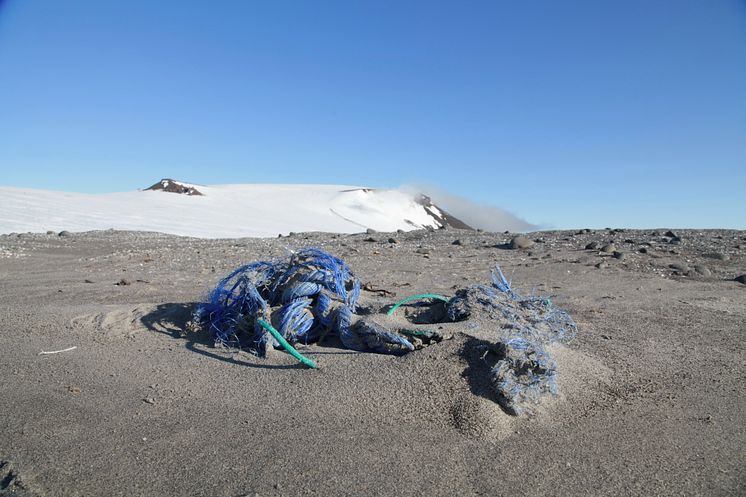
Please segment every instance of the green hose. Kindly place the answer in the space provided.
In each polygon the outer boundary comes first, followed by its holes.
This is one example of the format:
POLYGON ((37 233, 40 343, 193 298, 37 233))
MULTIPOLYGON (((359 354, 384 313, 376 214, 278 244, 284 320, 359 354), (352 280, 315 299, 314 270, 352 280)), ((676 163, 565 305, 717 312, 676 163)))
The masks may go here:
POLYGON ((428 294, 421 294, 412 296, 405 299, 401 301, 396 304, 387 312, 387 316, 391 316, 395 311, 398 308, 402 305, 410 301, 419 299, 423 299, 427 298, 439 300, 446 302, 450 301, 448 298, 440 295, 432 294, 426 293, 428 294))
POLYGON ((313 369, 317 369, 318 367, 314 361, 303 356, 270 324, 262 319, 258 319, 257 322, 275 338, 291 355, 303 364, 313 369))

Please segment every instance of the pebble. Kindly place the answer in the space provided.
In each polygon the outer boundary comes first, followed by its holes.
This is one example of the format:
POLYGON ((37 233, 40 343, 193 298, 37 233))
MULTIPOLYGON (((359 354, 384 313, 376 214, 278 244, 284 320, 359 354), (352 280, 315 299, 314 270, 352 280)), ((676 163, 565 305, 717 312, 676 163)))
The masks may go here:
POLYGON ((707 267, 700 265, 694 266, 694 270, 699 274, 703 276, 707 277, 711 276, 711 272, 707 267))
POLYGON ((619 260, 620 260, 624 259, 625 255, 624 253, 619 251, 615 251, 613 254, 613 257, 619 260))
POLYGON ((593 241, 593 242, 588 243, 585 247, 586 250, 597 250, 599 246, 598 242, 593 241))
POLYGON ((728 261, 730 258, 727 254, 718 252, 714 253, 712 253, 704 254, 705 257, 717 260, 724 261, 728 261))
POLYGON ((366 234, 373 234, 377 233, 377 231, 371 228, 367 228, 366 230, 366 234))
POLYGON ((52 230, 49 230, 45 233, 48 235, 52 235, 56 234, 56 232, 52 230))
POLYGON ((738 276, 733 280, 740 283, 746 285, 746 274, 743 274, 738 276))
POLYGON ((612 244, 605 244, 601 249, 601 251, 607 253, 611 253, 616 252, 616 247, 612 244))
POLYGON ((388 243, 392 244, 396 244, 399 243, 397 239, 393 238, 389 238, 388 241, 388 243))
POLYGON ((640 252, 638 253, 646 254, 648 253, 648 249, 645 247, 643 247, 638 250, 640 252))
POLYGON ((63 237, 71 236, 71 234, 69 231, 63 230, 58 233, 58 236, 63 237))
POLYGON ((154 403, 155 405, 155 399, 151 397, 147 397, 147 398, 142 399, 145 403, 153 405, 154 403))
POLYGON ((525 237, 521 236, 516 236, 511 240, 510 245, 510 249, 526 249, 531 247, 535 244, 533 241, 525 237))
POLYGON ((606 261, 601 261, 594 266, 599 269, 603 269, 608 267, 608 263, 604 262, 606 261))
POLYGON ((463 245, 461 240, 459 239, 457 239, 452 242, 452 245, 456 245, 459 246, 463 245))
POLYGON ((131 281, 130 281, 126 279, 122 278, 119 282, 115 283, 115 285, 120 286, 124 286, 131 285, 131 281))
POLYGON ((669 265, 669 268, 679 272, 684 273, 689 272, 689 267, 684 264, 678 263, 674 263, 669 265))

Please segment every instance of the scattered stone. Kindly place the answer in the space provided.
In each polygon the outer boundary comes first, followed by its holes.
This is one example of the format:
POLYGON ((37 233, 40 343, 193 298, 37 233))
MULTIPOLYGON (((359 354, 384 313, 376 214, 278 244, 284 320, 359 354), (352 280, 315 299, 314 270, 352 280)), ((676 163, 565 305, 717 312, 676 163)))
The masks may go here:
POLYGON ((389 238, 388 241, 388 243, 392 244, 396 244, 399 243, 397 239, 393 238, 389 238))
POLYGON ((377 233, 377 231, 371 228, 367 228, 366 230, 366 234, 373 234, 377 233))
POLYGON ((85 279, 84 282, 85 283, 91 284, 95 282, 89 279, 85 279))
POLYGON ((707 277, 711 276, 711 272, 707 267, 700 265, 694 266, 694 270, 699 274, 703 276, 707 277))
POLYGON ((510 245, 510 249, 527 249, 533 246, 534 242, 526 237, 520 236, 516 236, 511 240, 510 245))
POLYGON ((728 254, 717 252, 713 253, 708 253, 704 254, 704 258, 705 257, 712 259, 723 261, 727 261, 731 258, 727 255, 728 254))
POLYGON ((151 405, 155 404, 155 399, 151 397, 148 397, 141 400, 146 403, 151 405))
POLYGON ((645 247, 641 247, 638 251, 639 253, 646 254, 648 253, 648 249, 645 247))
POLYGON ((69 231, 63 230, 58 233, 58 236, 62 237, 66 237, 71 236, 71 233, 69 231))
POLYGON ((456 245, 459 246, 463 245, 461 240, 459 239, 457 239, 452 242, 452 245, 456 245))
POLYGON ((594 241, 589 243, 585 246, 586 251, 587 250, 597 250, 599 246, 598 242, 594 241))
POLYGON ((601 246, 601 251, 605 253, 612 253, 616 251, 617 251, 615 245, 611 244, 607 244, 602 247, 601 246))
POLYGON ((427 255, 431 254, 432 250, 428 248, 417 248, 415 252, 419 254, 427 255))
POLYGON ((619 260, 620 260, 624 259, 625 255, 624 253, 619 251, 615 251, 614 253, 613 251, 613 257, 619 260))
POLYGON ((397 231, 395 231, 399 234, 401 234, 405 233, 405 231, 401 229, 397 229, 397 231))
POLYGON ((56 232, 52 230, 49 230, 45 233, 48 235, 55 235, 56 233, 56 232))
POLYGON ((664 236, 671 238, 679 238, 679 236, 674 232, 670 230, 665 232, 664 236))
POLYGON ((679 245, 681 242, 681 238, 677 237, 674 237, 669 240, 669 244, 675 245, 679 245))
POLYGON ((682 273, 686 273, 690 271, 689 267, 684 264, 678 263, 674 263, 669 265, 669 268, 679 272, 682 273))
POLYGON ((603 269, 608 267, 608 263, 604 262, 606 261, 601 261, 594 266, 599 269, 603 269))
POLYGON ((746 274, 743 274, 738 276, 733 280, 740 283, 746 285, 746 274))
POLYGON ((114 284, 117 286, 124 286, 131 285, 131 281, 128 280, 124 278, 123 278, 118 282, 114 284))
POLYGON ((378 242, 376 241, 378 240, 373 237, 368 237, 364 239, 364 241, 369 242, 378 242))

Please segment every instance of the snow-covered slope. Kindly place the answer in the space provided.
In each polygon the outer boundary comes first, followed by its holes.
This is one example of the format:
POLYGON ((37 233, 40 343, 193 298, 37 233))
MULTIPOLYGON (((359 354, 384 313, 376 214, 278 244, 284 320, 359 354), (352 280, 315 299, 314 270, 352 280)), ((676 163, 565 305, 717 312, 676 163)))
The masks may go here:
POLYGON ((359 232, 369 228, 379 231, 411 230, 426 227, 438 228, 449 222, 428 199, 396 190, 373 190, 350 186, 328 185, 245 185, 196 186, 203 195, 184 195, 162 191, 138 191, 104 194, 87 194, 0 187, 0 233, 21 232, 43 232, 49 230, 87 231, 108 229, 150 231, 205 238, 260 237, 275 236, 293 231, 320 231, 346 233, 359 232))

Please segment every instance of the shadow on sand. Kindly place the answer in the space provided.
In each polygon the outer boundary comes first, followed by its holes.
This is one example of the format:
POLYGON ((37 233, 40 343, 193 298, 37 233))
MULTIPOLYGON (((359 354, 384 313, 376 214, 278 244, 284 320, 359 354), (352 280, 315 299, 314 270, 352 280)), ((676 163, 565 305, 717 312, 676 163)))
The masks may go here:
POLYGON ((141 322, 149 331, 164 334, 176 340, 183 341, 187 349, 210 358, 233 364, 254 368, 269 369, 296 369, 306 367, 299 363, 290 365, 262 364, 263 359, 244 354, 245 359, 220 353, 220 349, 214 348, 214 340, 208 331, 203 329, 193 330, 190 325, 198 303, 164 303, 156 306, 153 310, 142 317, 141 322), (206 349, 215 349, 215 353, 206 349))

